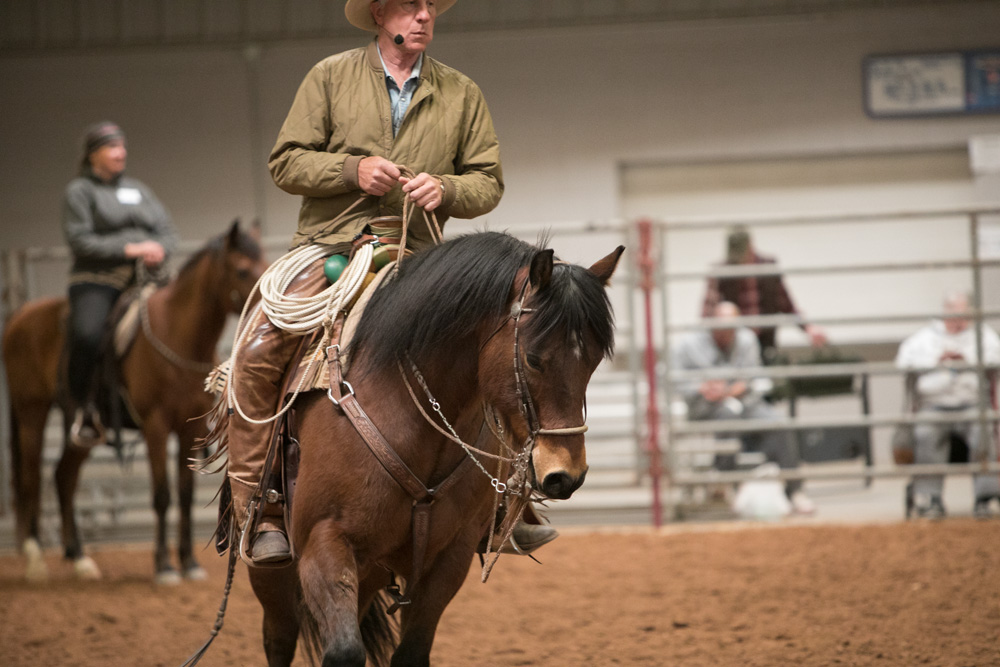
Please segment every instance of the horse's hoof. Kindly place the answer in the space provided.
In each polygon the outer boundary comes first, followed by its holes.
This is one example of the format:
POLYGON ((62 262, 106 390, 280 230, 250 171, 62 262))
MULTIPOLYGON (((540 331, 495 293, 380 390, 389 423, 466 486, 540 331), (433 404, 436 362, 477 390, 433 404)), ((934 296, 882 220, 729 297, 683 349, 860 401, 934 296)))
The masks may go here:
POLYGON ((155 581, 156 585, 169 586, 175 586, 180 584, 182 579, 179 573, 174 570, 165 570, 156 574, 155 581))
POLYGON ((39 542, 34 538, 27 538, 22 545, 22 552, 29 560, 34 559, 41 559, 42 551, 39 542))
POLYGON ((207 571, 200 566, 195 566, 184 571, 183 574, 184 579, 191 581, 202 581, 207 580, 208 576, 207 571))
POLYGON ((94 581, 102 579, 102 574, 96 562, 90 556, 82 556, 74 561, 73 565, 76 576, 79 580, 94 581))
POLYGON ((25 575, 26 581, 37 583, 43 582, 48 580, 48 568, 43 558, 41 548, 37 540, 30 538, 23 543, 22 551, 27 560, 25 575))

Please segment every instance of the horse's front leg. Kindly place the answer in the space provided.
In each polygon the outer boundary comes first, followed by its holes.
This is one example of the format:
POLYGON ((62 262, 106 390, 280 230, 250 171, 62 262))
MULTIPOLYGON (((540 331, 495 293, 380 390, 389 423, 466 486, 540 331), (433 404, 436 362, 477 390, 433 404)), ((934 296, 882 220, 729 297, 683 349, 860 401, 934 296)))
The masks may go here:
POLYGON ((170 502, 170 491, 167 470, 167 438, 169 434, 169 428, 158 413, 152 413, 145 421, 143 428, 151 474, 153 506, 156 514, 156 544, 154 556, 155 580, 158 584, 177 584, 181 579, 171 564, 167 542, 167 513, 170 502))
POLYGON ((430 665, 430 654, 438 623, 446 607, 461 587, 467 576, 478 537, 473 535, 466 538, 458 538, 441 552, 419 581, 419 589, 415 591, 410 605, 403 607, 400 642, 392 658, 391 667, 426 667, 430 665))
POLYGON ((249 568, 248 573, 253 590, 264 611, 262 632, 265 652, 269 667, 289 667, 293 660, 299 633, 298 602, 296 592, 298 588, 297 575, 295 565, 290 565, 280 568, 249 568))
POLYGON ((304 601, 316 624, 322 650, 322 667, 364 667, 366 663, 366 650, 362 640, 358 618, 359 582, 357 564, 352 550, 331 519, 320 520, 312 527, 300 558, 299 573, 304 601))
POLYGON ((81 467, 90 456, 90 450, 76 447, 69 442, 68 429, 64 429, 64 444, 61 456, 55 472, 57 492, 60 509, 62 542, 64 547, 65 558, 73 561, 74 572, 78 578, 86 580, 96 580, 102 577, 99 567, 89 556, 84 555, 75 514, 75 499, 81 467))
POLYGON ((194 472, 189 465, 196 436, 206 432, 204 421, 200 420, 184 424, 178 431, 177 476, 179 515, 178 538, 178 555, 183 577, 190 580, 203 580, 207 578, 207 574, 194 557, 192 537, 192 508, 194 492, 194 472))

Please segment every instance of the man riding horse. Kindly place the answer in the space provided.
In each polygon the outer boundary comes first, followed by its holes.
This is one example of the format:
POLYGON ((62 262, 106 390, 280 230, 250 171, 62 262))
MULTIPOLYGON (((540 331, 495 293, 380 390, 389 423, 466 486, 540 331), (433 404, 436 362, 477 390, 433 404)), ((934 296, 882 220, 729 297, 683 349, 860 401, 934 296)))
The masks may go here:
POLYGON ((65 190, 63 212, 63 229, 73 257, 69 290, 69 392, 77 409, 70 433, 72 444, 87 449, 103 441, 104 430, 97 406, 97 369, 108 316, 121 293, 136 281, 136 262, 141 262, 150 272, 158 269, 177 244, 176 236, 168 213, 149 188, 138 180, 124 175, 127 153, 124 134, 117 124, 106 121, 91 126, 86 133, 83 159, 79 176, 71 181, 65 190))
MULTIPOLYGON (((312 68, 300 86, 268 161, 274 182, 286 192, 303 196, 293 248, 313 243, 327 245, 330 255, 350 255, 353 239, 367 227, 399 226, 405 202, 435 213, 442 226, 448 217, 470 219, 495 209, 504 190, 497 136, 482 92, 469 78, 426 55, 437 16, 451 7, 456 0, 346 0, 345 12, 352 25, 377 35, 367 46, 327 57, 312 68)), ((262 475, 275 427, 271 418, 282 405, 282 377, 301 338, 275 326, 258 307, 245 321, 246 339, 233 363, 240 376, 233 384, 240 409, 230 417, 228 431, 228 470, 236 520, 241 524, 254 497, 264 502, 262 517, 250 542, 249 556, 254 564, 277 564, 292 558, 283 522, 282 494, 262 487, 262 475)), ((300 273, 284 293, 290 297, 313 296, 328 286, 322 258, 300 273)), ((549 526, 520 524, 513 537, 523 554, 554 539, 556 531, 549 526)), ((432 230, 415 218, 406 235, 407 250, 419 250, 433 244, 432 230)))

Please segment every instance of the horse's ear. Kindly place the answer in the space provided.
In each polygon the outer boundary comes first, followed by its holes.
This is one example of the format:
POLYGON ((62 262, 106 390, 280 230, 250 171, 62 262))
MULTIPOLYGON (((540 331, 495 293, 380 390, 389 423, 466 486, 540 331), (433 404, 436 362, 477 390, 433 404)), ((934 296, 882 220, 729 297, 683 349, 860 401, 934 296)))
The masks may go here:
POLYGON ((553 259, 554 251, 551 249, 545 249, 536 253, 532 259, 530 268, 529 279, 532 286, 538 291, 547 287, 551 277, 553 265, 553 259))
POLYGON ((600 280, 603 285, 607 286, 621 256, 625 249, 625 246, 618 246, 615 250, 592 265, 589 270, 592 273, 600 280))
POLYGON ((237 247, 240 233, 240 219, 236 217, 231 224, 229 229, 226 234, 226 245, 230 248, 237 247))

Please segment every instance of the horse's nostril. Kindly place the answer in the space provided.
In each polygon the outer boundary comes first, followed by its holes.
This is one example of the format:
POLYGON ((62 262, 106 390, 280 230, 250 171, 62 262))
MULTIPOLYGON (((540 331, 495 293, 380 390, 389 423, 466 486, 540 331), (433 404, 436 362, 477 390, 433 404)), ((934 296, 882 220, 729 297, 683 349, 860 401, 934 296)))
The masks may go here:
POLYGON ((572 494, 583 482, 586 473, 575 479, 565 472, 557 472, 546 475, 541 486, 542 491, 550 498, 555 499, 564 499, 569 498, 572 494))

